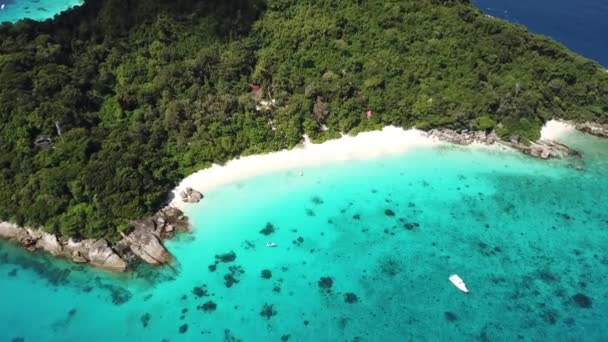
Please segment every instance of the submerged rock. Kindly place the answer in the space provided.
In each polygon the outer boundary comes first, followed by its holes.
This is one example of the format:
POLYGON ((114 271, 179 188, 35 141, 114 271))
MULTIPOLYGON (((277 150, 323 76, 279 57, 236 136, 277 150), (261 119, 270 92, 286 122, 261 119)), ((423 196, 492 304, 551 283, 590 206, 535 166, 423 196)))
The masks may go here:
POLYGON ((267 236, 273 234, 275 231, 276 230, 273 224, 269 222, 268 222, 265 227, 261 230, 260 229, 260 234, 267 236))
POLYGON ((333 279, 330 277, 321 277, 318 283, 319 288, 326 290, 330 290, 332 288, 333 284, 333 279))
POLYGON ((268 279, 272 278, 272 272, 270 270, 266 269, 265 269, 261 271, 261 277, 264 279, 268 279))
POLYGON ((344 293, 344 301, 347 303, 352 304, 358 302, 358 298, 356 294, 348 292, 350 293, 344 293))
POLYGON ((276 309, 275 311, 273 305, 269 304, 264 304, 264 305, 260 313, 261 316, 264 317, 269 320, 270 319, 277 314, 277 313, 276 309))
POLYGON ((572 299, 577 305, 578 306, 582 308, 591 308, 592 306, 592 299, 587 296, 581 293, 579 293, 572 296, 572 299))
POLYGON ((452 312, 447 311, 443 313, 446 320, 452 322, 457 320, 457 315, 452 312))
POLYGON ((142 315, 140 319, 143 326, 145 329, 148 326, 151 319, 151 315, 148 313, 146 313, 142 315))

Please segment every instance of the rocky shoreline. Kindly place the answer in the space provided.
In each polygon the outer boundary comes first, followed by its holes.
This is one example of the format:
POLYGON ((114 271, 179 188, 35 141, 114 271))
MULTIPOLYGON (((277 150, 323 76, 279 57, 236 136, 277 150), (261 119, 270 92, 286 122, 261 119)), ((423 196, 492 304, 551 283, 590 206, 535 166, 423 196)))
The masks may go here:
POLYGON ((513 149, 530 156, 541 159, 546 159, 570 157, 575 157, 579 158, 582 156, 580 152, 574 150, 565 145, 553 140, 541 140, 534 142, 526 143, 519 138, 514 136, 508 141, 502 139, 493 132, 487 133, 483 131, 457 131, 449 129, 444 129, 440 130, 434 129, 427 132, 427 136, 441 141, 459 145, 470 145, 475 143, 489 145, 497 144, 506 146, 513 149))
POLYGON ((578 123, 574 125, 575 128, 580 131, 596 136, 604 138, 608 138, 608 124, 599 124, 587 122, 583 122, 585 123, 578 123))
MULTIPOLYGON (((173 257, 164 247, 162 241, 173 237, 178 232, 186 232, 190 230, 189 220, 180 209, 167 205, 153 216, 131 222, 127 230, 121 233, 122 239, 114 243, 102 238, 97 240, 89 239, 80 240, 61 237, 47 233, 40 229, 19 226, 8 222, 0 222, 0 239, 8 240, 21 245, 31 251, 43 251, 55 256, 66 258, 76 263, 88 263, 95 267, 113 271, 124 272, 133 264, 140 260, 152 265, 161 265, 170 263, 173 257)), ((481 144, 490 145, 499 144, 519 151, 535 158, 546 159, 572 157, 581 158, 581 153, 553 140, 540 140, 529 144, 514 136, 508 141, 502 139, 493 132, 443 129, 432 129, 425 134, 429 137, 441 141, 461 145, 481 144)), ((576 129, 596 136, 608 138, 608 125, 587 123, 569 123, 576 129)), ((201 193, 191 188, 187 188, 178 194, 184 203, 197 203, 204 197, 201 193)), ((583 166, 573 166, 582 171, 583 166)))
MULTIPOLYGON (((186 232, 190 230, 190 225, 188 219, 181 210, 168 205, 152 216, 139 220, 131 222, 125 232, 121 232, 122 239, 113 244, 104 238, 98 239, 79 239, 59 237, 36 228, 23 227, 7 222, 0 222, 0 238, 20 245, 33 252, 40 251, 48 253, 54 256, 66 258, 76 263, 88 263, 92 266, 116 272, 124 272, 134 263, 140 260, 152 265, 161 265, 170 263, 172 259, 171 255, 162 244, 163 240, 173 238, 177 232, 186 232)), ((204 197, 197 191, 190 189, 189 198, 183 198, 184 202, 195 203, 204 197)))

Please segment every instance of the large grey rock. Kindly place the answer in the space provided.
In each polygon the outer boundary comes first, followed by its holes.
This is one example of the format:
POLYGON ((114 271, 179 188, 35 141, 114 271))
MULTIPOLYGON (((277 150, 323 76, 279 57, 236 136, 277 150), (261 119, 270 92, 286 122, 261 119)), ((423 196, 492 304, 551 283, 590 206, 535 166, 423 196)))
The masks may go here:
POLYGON ((40 232, 40 237, 36 243, 36 247, 56 256, 61 254, 63 249, 56 236, 55 235, 43 232, 40 232))
POLYGON ((168 263, 172 260, 171 256, 161 243, 158 237, 151 232, 137 229, 125 237, 130 245, 131 251, 141 259, 150 264, 155 265, 159 265, 168 263))
POLYGON ((92 265, 98 267, 114 271, 125 271, 127 267, 127 263, 121 258, 109 247, 108 242, 104 239, 99 239, 92 244, 88 253, 88 259, 92 265))
POLYGON ((30 237, 27 230, 14 224, 6 222, 0 222, 0 238, 2 239, 9 240, 17 242, 20 242, 25 239, 30 237))
POLYGON ((203 198, 203 194, 189 187, 179 193, 183 201, 187 203, 198 203, 203 198))
POLYGON ((65 251, 70 253, 70 256, 73 252, 77 252, 85 256, 87 256, 91 247, 95 241, 96 240, 88 239, 77 241, 71 238, 69 239, 68 239, 64 246, 65 251))
POLYGON ((132 231, 127 235, 122 235, 128 242, 133 253, 141 259, 150 264, 155 265, 159 265, 171 262, 171 256, 161 243, 161 237, 164 227, 159 226, 156 221, 151 218, 147 218, 142 220, 132 222, 131 225, 132 231))
POLYGON ((182 231, 189 231, 190 227, 189 222, 187 217, 185 217, 183 212, 177 208, 168 206, 164 208, 158 213, 164 218, 165 231, 171 232, 175 229, 182 231))

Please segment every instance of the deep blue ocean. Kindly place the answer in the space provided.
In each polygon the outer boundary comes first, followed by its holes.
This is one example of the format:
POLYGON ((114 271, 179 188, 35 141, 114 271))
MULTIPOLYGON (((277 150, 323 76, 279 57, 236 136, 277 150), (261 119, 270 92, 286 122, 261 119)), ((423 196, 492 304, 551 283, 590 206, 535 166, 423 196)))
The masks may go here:
POLYGON ((606 67, 608 67, 608 16, 608 1, 604 0, 472 0, 475 4, 488 14, 524 25, 532 32, 543 34, 557 40, 576 52, 594 60, 606 67))

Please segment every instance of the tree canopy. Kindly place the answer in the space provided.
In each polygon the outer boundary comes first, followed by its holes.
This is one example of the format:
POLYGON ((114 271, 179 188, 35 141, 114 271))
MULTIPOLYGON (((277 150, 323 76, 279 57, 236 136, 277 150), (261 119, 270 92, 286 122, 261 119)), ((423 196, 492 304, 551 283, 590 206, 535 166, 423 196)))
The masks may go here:
POLYGON ((0 25, 0 218, 70 236, 115 238, 119 226, 160 209, 171 187, 192 171, 239 156, 294 147, 305 133, 319 141, 338 136, 340 132, 355 133, 391 124, 404 127, 496 130, 502 136, 518 135, 533 140, 538 138, 541 125, 550 118, 608 122, 608 75, 599 65, 573 53, 548 38, 531 34, 523 27, 486 16, 465 0, 213 0, 87 0, 84 4, 43 23, 26 20, 0 25), (260 100, 272 100, 276 103, 260 107, 260 100), (368 121, 366 111, 375 113, 368 121))

